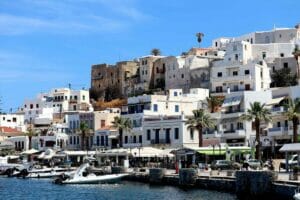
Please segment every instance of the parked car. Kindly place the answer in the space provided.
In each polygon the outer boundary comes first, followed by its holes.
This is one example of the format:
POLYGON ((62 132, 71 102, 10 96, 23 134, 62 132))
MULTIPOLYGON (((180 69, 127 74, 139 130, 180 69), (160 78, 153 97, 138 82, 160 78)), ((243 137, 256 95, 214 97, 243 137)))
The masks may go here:
MULTIPOLYGON (((293 168, 293 167, 298 165, 298 156, 299 155, 296 154, 292 155, 292 157, 288 160, 288 164, 290 169, 293 168)), ((281 161, 280 164, 280 168, 285 169, 286 169, 286 161, 284 160, 285 161, 281 161)))
POLYGON ((254 159, 250 159, 244 162, 247 163, 249 167, 253 169, 257 169, 262 167, 262 162, 260 160, 254 159))
POLYGON ((230 161, 226 160, 216 160, 212 162, 211 167, 212 170, 231 170, 240 169, 240 164, 230 161))

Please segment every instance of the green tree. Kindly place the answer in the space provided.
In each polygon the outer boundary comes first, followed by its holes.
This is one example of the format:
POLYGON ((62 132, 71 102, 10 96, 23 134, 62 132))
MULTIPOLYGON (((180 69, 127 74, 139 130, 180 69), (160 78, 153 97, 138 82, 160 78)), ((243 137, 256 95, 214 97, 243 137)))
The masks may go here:
POLYGON ((247 110, 246 114, 243 114, 241 117, 242 120, 253 121, 254 121, 255 128, 256 132, 256 137, 255 141, 256 149, 255 155, 256 159, 257 159, 261 160, 260 145, 260 129, 261 123, 262 121, 267 122, 271 121, 271 111, 270 113, 269 109, 265 108, 265 104, 261 104, 260 102, 253 102, 255 103, 250 103, 250 109, 247 110))
POLYGON ((199 48, 202 41, 202 39, 204 36, 204 34, 200 32, 196 33, 196 35, 198 44, 199 42, 199 48))
POLYGON ((122 147, 123 145, 123 140, 122 142, 123 136, 123 131, 125 130, 126 132, 130 132, 132 128, 132 123, 130 119, 129 118, 119 117, 117 115, 114 119, 114 121, 112 123, 114 128, 118 129, 119 133, 119 147, 122 147))
POLYGON ((32 124, 31 123, 27 129, 27 132, 24 134, 28 137, 29 143, 29 149, 33 148, 32 147, 32 137, 36 136, 37 134, 34 129, 32 124))
POLYGON ((88 148, 87 143, 88 145, 88 141, 87 141, 89 137, 91 132, 90 131, 88 124, 85 122, 80 122, 79 131, 80 129, 81 139, 81 150, 87 150, 88 148))
POLYGON ((223 102, 223 98, 215 96, 211 96, 206 98, 208 108, 209 108, 211 113, 213 113, 221 106, 223 102))
POLYGON ((289 101, 287 105, 286 104, 287 112, 285 113, 289 121, 292 121, 293 125, 293 142, 296 143, 297 143, 298 139, 298 127, 300 112, 300 99, 296 99, 292 100, 289 99, 289 101))
POLYGON ((195 129, 198 131, 199 147, 202 147, 203 145, 203 129, 206 128, 212 128, 214 127, 214 123, 209 114, 205 113, 205 112, 203 109, 193 110, 193 117, 189 118, 186 123, 188 125, 188 129, 194 128, 195 129))
POLYGON ((292 73, 290 68, 281 68, 283 69, 275 70, 271 76, 273 82, 273 86, 276 87, 284 87, 297 85, 297 75, 292 73))
POLYGON ((151 51, 151 55, 157 56, 161 55, 161 53, 160 49, 156 48, 153 48, 151 51))

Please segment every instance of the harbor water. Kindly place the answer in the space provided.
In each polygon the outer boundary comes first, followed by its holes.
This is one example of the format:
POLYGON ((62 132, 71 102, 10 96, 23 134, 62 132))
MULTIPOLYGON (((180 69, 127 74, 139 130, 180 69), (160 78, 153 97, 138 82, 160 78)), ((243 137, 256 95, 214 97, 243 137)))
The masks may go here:
POLYGON ((89 200, 94 200, 98 199, 103 200, 109 199, 110 200, 146 200, 150 199, 169 200, 220 200, 218 199, 227 200, 237 199, 234 194, 223 193, 215 191, 201 190, 202 189, 184 190, 176 187, 166 186, 151 186, 147 184, 129 182, 125 181, 115 184, 84 185, 56 185, 52 183, 50 179, 27 179, 5 178, 0 178, 0 200, 17 200, 21 199, 38 200, 53 200, 70 199, 74 200, 78 199, 89 200))

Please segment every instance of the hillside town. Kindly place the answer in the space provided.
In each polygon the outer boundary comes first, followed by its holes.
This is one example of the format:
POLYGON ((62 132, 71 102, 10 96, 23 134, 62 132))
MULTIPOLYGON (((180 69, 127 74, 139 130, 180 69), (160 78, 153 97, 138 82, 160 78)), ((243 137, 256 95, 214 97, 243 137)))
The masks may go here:
MULTIPOLYGON (((251 159, 256 159, 260 162, 275 159, 287 159, 287 154, 281 150, 284 145, 299 142, 300 88, 300 24, 292 28, 277 28, 267 31, 258 31, 235 37, 225 37, 214 39, 208 48, 194 47, 178 56, 163 56, 159 48, 152 49, 151 54, 125 61, 119 61, 114 64, 99 63, 91 66, 90 89, 73 89, 71 84, 66 88, 54 88, 49 91, 24 100, 16 112, 0 113, 0 147, 2 156, 14 154, 28 155, 27 161, 43 159, 51 166, 55 165, 55 158, 65 154, 73 166, 80 166, 86 156, 93 156, 100 165, 132 167, 146 167, 157 166, 178 170, 182 168, 207 166, 217 160, 225 160, 242 164, 251 159)), ((292 166, 277 164, 275 170, 287 169, 292 166)), ((197 33, 196 36, 200 46, 204 33, 197 33)))

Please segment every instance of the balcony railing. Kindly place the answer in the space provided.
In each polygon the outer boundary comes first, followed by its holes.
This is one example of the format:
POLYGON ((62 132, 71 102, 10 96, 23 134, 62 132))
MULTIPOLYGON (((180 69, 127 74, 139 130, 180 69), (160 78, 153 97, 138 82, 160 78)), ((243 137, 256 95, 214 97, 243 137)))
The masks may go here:
POLYGON ((151 144, 170 144, 171 142, 172 141, 165 139, 154 140, 156 139, 152 140, 151 139, 151 144))
POLYGON ((283 106, 279 106, 281 107, 273 107, 271 111, 274 112, 283 112, 287 111, 287 108, 283 106))

